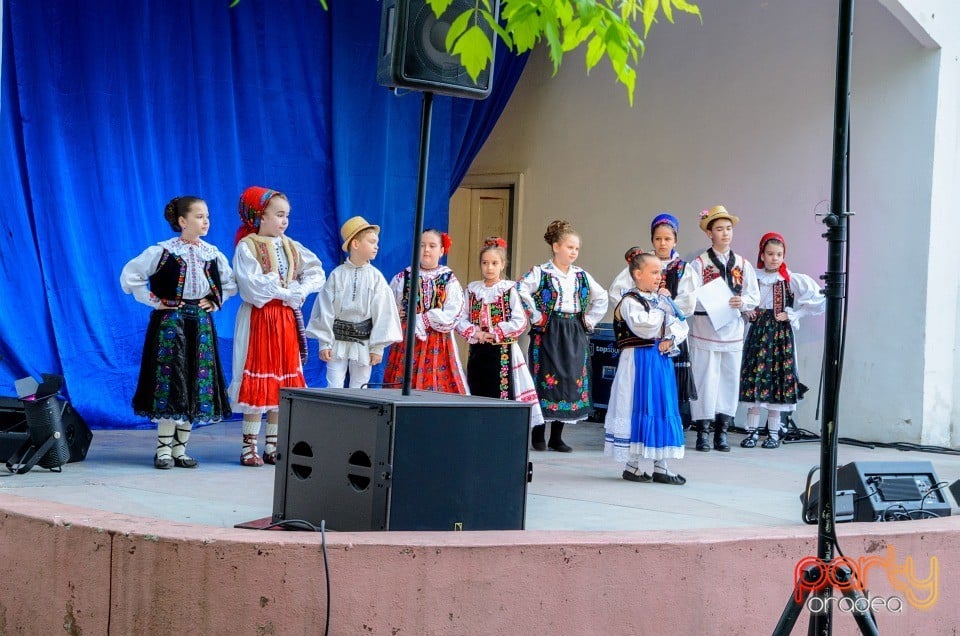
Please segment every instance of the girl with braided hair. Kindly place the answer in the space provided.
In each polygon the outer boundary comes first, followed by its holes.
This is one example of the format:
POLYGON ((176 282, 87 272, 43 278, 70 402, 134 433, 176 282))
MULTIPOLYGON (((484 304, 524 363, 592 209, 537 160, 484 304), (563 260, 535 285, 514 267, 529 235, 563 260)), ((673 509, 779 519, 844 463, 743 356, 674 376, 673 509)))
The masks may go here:
POLYGON ((518 341, 529 325, 515 281, 502 279, 507 262, 506 240, 499 237, 488 237, 480 250, 479 263, 483 279, 467 284, 465 309, 456 329, 470 344, 467 366, 467 378, 471 395, 513 400, 532 404, 530 421, 532 426, 544 424, 536 390, 518 341))
POLYGON ((185 453, 194 422, 214 422, 232 416, 218 351, 216 330, 212 315, 237 289, 232 270, 225 256, 214 246, 200 239, 209 231, 209 212, 203 200, 192 195, 173 198, 165 207, 163 216, 177 236, 149 247, 123 267, 120 279, 122 289, 140 302, 152 308, 144 345, 138 384, 133 400, 134 412, 157 423, 158 434, 154 465, 157 469, 196 468, 199 462, 185 453))
POLYGON ((229 391, 234 409, 243 413, 243 441, 240 463, 245 466, 259 467, 266 463, 275 465, 280 387, 306 387, 302 366, 306 359, 306 337, 301 308, 306 297, 322 288, 326 276, 319 258, 301 244, 286 236, 291 208, 285 194, 266 188, 252 185, 241 194, 238 211, 242 222, 235 238, 236 248, 233 263, 240 295, 244 301, 236 317, 233 362, 233 377, 229 391), (262 459, 258 452, 257 443, 263 413, 267 415, 265 447, 262 459))
POLYGON ((545 425, 534 426, 531 439, 532 449, 540 451, 549 449, 568 453, 573 449, 562 440, 564 424, 584 420, 592 413, 592 404, 588 334, 605 314, 607 307, 607 293, 589 273, 574 264, 580 253, 580 236, 568 221, 556 220, 548 225, 543 239, 551 248, 551 259, 541 265, 534 266, 517 284, 532 326, 528 357, 544 417, 552 420, 549 443, 545 441, 545 425))

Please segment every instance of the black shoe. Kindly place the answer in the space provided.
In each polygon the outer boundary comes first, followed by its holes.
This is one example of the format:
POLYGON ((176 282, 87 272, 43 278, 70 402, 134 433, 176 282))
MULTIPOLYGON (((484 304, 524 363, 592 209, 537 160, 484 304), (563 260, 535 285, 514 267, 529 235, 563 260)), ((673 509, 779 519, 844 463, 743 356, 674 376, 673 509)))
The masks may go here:
POLYGON ((545 439, 545 424, 537 425, 532 428, 531 437, 531 445, 533 450, 538 451, 545 451, 547 447, 545 439))
POLYGON ((781 443, 779 439, 767 438, 762 444, 762 448, 769 449, 774 449, 779 447, 781 443))
POLYGON ((551 425, 550 439, 547 445, 549 449, 559 452, 567 453, 572 452, 573 448, 562 441, 562 433, 564 426, 564 422, 560 421, 554 421, 551 425))
POLYGON ((640 483, 648 483, 653 481, 653 477, 645 472, 638 474, 628 470, 624 470, 622 474, 622 478, 628 481, 640 483))
POLYGON ((197 460, 187 455, 182 456, 173 458, 174 466, 181 468, 193 469, 198 467, 199 463, 197 460))
POLYGON ((742 448, 752 448, 756 447, 759 435, 755 429, 754 431, 750 432, 748 436, 739 443, 742 448))
POLYGON ((698 451, 707 452, 711 450, 707 432, 708 426, 708 421, 704 420, 697 420, 696 425, 697 432, 696 449, 698 451))
POLYGON ((168 456, 161 458, 155 454, 154 463, 155 468, 164 470, 173 468, 174 464, 174 461, 172 457, 168 456))
POLYGON ((718 451, 723 452, 730 452, 730 447, 727 441, 727 431, 732 423, 732 419, 729 415, 717 414, 715 422, 713 448, 718 451))
POLYGON ((678 474, 669 474, 657 472, 654 472, 652 479, 653 483, 658 483, 672 485, 683 485, 686 483, 686 479, 682 476, 678 474))

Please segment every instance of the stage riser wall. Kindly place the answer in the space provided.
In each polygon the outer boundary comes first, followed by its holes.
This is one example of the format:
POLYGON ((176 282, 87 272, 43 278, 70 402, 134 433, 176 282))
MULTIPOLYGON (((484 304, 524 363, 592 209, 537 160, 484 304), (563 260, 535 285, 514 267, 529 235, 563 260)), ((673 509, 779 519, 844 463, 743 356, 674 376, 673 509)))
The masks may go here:
MULTIPOLYGON (((765 528, 761 539, 755 529, 634 533, 516 531, 472 533, 330 533, 327 538, 333 587, 331 633, 483 634, 490 633, 610 634, 754 634, 771 632, 787 599, 794 563, 814 550, 813 527, 765 528)), ((0 579, 0 633, 61 634, 68 619, 84 634, 107 634, 124 634, 238 633, 316 634, 323 626, 325 590, 320 535, 223 529, 134 518, 0 494, 0 557, 8 574, 0 579)), ((838 526, 847 555, 881 554, 888 542, 896 547, 899 558, 913 556, 919 575, 926 576, 929 556, 938 557, 941 583, 937 605, 925 612, 907 606, 900 615, 877 614, 881 633, 929 635, 951 633, 960 596, 960 587, 949 582, 960 569, 960 524, 953 518, 913 522, 838 526)), ((834 634, 855 633, 853 621, 840 616, 834 634)), ((894 593, 878 575, 871 592, 886 595, 894 593)), ((802 617, 795 634, 806 627, 802 617)))

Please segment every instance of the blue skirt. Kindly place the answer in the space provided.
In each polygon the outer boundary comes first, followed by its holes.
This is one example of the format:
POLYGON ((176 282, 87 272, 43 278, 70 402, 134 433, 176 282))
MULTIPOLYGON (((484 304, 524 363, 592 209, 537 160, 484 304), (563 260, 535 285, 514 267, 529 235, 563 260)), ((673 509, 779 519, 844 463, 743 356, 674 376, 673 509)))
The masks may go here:
MULTIPOLYGON (((628 392, 630 405, 629 413, 608 411, 605 439, 605 454, 612 455, 619 461, 635 460, 640 458, 655 459, 680 458, 684 456, 685 440, 678 408, 676 379, 672 360, 661 354, 656 346, 632 348, 633 383, 618 383, 614 390, 618 392, 628 392)), ((620 356, 631 355, 626 349, 620 356)), ((625 404, 625 400, 618 400, 617 404, 625 404)))

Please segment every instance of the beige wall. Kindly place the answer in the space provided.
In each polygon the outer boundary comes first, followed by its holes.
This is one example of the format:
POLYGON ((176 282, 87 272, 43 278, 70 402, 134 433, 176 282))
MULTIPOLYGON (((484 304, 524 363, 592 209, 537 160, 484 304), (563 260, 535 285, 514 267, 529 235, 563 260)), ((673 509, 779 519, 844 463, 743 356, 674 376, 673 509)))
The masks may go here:
MULTIPOLYGON (((650 36, 648 53, 640 64, 636 103, 632 109, 608 68, 597 68, 585 77, 580 54, 569 56, 555 78, 544 50, 536 50, 498 125, 471 168, 471 174, 522 172, 525 180, 523 234, 516 260, 519 270, 548 258, 547 247, 540 238, 541 230, 552 218, 569 218, 581 231, 584 241, 580 263, 606 285, 623 265, 620 255, 632 244, 649 244, 649 220, 664 209, 681 218, 680 251, 688 257, 708 245, 694 223, 699 210, 721 202, 741 218, 733 248, 753 260, 760 235, 773 229, 786 235, 787 261, 792 269, 818 278, 826 266, 827 250, 817 213, 827 212, 830 195, 836 44, 836 3, 772 1, 702 2, 703 22, 681 15, 676 25, 658 24, 650 36)), ((927 260, 908 255, 929 239, 934 128, 937 114, 938 50, 923 47, 884 6, 869 0, 856 5, 853 69, 851 150, 851 254, 848 340, 841 400, 841 435, 874 440, 920 442, 924 410, 924 315, 927 260)), ((803 323, 798 334, 801 378, 813 388, 819 382, 824 319, 814 318, 803 323)), ((814 430, 815 389, 799 408, 798 423, 814 430)), ((937 421, 925 425, 949 430, 949 422, 937 421)), ((949 339, 951 346, 955 330, 948 320, 949 339)))

